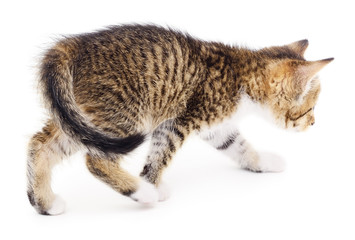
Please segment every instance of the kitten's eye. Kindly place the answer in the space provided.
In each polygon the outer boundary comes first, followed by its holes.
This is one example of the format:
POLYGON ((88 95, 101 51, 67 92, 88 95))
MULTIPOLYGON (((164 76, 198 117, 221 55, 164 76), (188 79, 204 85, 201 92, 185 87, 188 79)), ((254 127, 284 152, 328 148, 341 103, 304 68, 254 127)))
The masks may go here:
POLYGON ((314 108, 311 108, 309 109, 305 112, 301 114, 296 117, 289 117, 290 120, 295 121, 296 121, 304 116, 312 110, 314 108))

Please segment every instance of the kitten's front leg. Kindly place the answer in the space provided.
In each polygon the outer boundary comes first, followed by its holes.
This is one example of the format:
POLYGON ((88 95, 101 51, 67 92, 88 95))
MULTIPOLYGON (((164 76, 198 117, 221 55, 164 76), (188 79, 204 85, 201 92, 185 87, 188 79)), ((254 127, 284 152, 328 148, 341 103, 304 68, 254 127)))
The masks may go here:
POLYGON ((265 152, 257 153, 249 143, 242 137, 240 133, 233 125, 229 124, 224 124, 207 129, 200 133, 201 137, 218 150, 222 152, 234 160, 238 162, 241 168, 256 172, 280 172, 284 170, 285 166, 284 160, 280 157, 274 154, 265 152))
MULTIPOLYGON (((249 170, 255 172, 280 172, 284 171, 285 167, 285 163, 283 159, 279 156, 275 154, 267 152, 256 152, 248 142, 244 138, 240 143, 238 153, 238 161, 241 167, 241 168, 249 170)), ((232 152, 225 151, 225 153, 230 156, 232 152)), ((240 136, 241 140, 243 138, 240 136)))
POLYGON ((155 185, 157 188, 159 196, 159 201, 165 201, 169 196, 169 192, 166 185, 162 183, 161 178, 162 174, 165 169, 169 164, 175 153, 181 146, 185 139, 189 133, 189 124, 179 124, 179 121, 167 120, 155 129, 152 135, 150 150, 147 159, 146 163, 140 176, 150 183, 155 185))

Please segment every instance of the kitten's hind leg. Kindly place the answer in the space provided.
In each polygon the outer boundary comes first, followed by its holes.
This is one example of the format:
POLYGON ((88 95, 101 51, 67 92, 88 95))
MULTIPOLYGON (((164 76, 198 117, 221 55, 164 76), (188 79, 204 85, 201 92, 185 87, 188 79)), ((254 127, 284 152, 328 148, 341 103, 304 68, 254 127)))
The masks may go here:
POLYGON ((29 144, 28 154, 27 171, 28 187, 27 192, 30 202, 39 213, 45 215, 54 215, 61 214, 64 210, 65 206, 64 201, 53 193, 51 186, 51 176, 52 168, 63 159, 63 157, 71 155, 75 151, 74 142, 67 137, 52 121, 49 121, 43 129, 32 137, 29 144))
POLYGON ((200 134, 201 137, 214 147, 232 159, 239 163, 240 167, 244 169, 256 172, 281 172, 284 170, 285 166, 284 160, 280 157, 274 154, 268 153, 260 153, 256 152, 250 144, 242 137, 240 133, 233 125, 229 124, 225 124, 223 125, 219 125, 209 129, 206 129, 202 132, 200 134))
POLYGON ((120 193, 131 198, 136 201, 145 204, 149 204, 154 203, 158 201, 158 194, 157 190, 155 186, 143 180, 133 176, 120 167, 119 163, 120 159, 114 161, 87 155, 86 163, 89 170, 93 175, 102 181, 107 184, 115 190, 120 193))

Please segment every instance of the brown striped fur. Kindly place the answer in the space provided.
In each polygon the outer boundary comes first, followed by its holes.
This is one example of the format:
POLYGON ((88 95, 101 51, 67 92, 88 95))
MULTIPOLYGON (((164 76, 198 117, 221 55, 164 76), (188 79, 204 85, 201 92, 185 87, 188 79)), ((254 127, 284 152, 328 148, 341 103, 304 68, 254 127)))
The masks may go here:
POLYGON ((333 59, 311 62, 303 59, 303 54, 309 42, 305 40, 282 46, 253 50, 211 42, 201 41, 180 32, 155 26, 128 25, 111 27, 98 32, 63 38, 44 54, 40 71, 40 84, 51 118, 41 132, 35 134, 30 142, 28 160, 29 198, 33 206, 42 214, 46 214, 52 203, 54 196, 50 186, 50 169, 61 159, 79 148, 88 150, 87 163, 90 172, 119 192, 129 196, 137 190, 138 180, 124 171, 119 166, 119 158, 136 147, 144 140, 144 136, 152 136, 152 148, 141 176, 155 185, 159 185, 162 171, 189 134, 221 122, 235 113, 241 96, 245 94, 253 101, 270 108, 277 119, 287 127, 298 127, 301 131, 314 123, 313 109, 320 89, 319 81, 312 77, 325 65, 333 59), (114 145, 126 141, 116 150, 114 145))

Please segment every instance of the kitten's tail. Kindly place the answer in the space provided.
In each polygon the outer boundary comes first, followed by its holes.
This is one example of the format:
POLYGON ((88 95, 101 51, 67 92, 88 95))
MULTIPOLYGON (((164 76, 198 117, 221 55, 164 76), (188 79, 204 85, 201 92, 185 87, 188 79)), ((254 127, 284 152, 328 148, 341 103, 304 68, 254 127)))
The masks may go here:
POLYGON ((72 72, 73 68, 72 59, 72 54, 68 48, 61 47, 58 45, 46 53, 43 59, 40 69, 40 83, 46 103, 51 113, 53 118, 66 134, 79 141, 87 147, 93 153, 107 156, 111 153, 118 154, 125 154, 131 151, 145 141, 145 135, 141 134, 132 135, 124 138, 110 137, 101 132, 92 125, 82 114, 75 101, 73 91, 73 77, 72 72))

